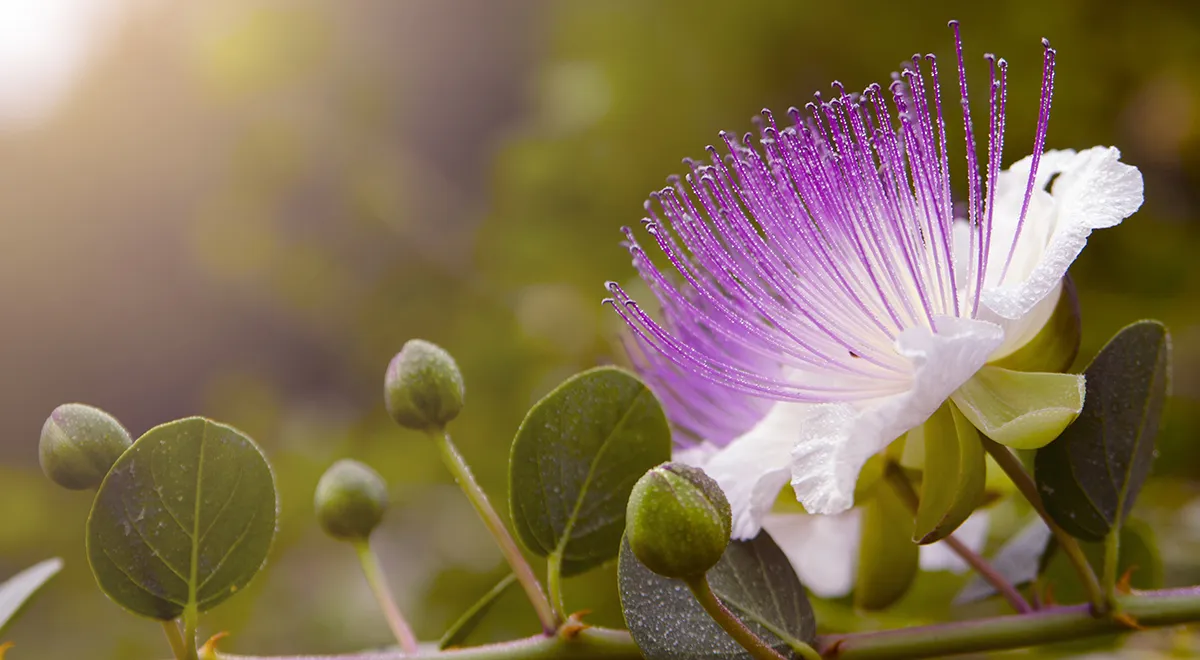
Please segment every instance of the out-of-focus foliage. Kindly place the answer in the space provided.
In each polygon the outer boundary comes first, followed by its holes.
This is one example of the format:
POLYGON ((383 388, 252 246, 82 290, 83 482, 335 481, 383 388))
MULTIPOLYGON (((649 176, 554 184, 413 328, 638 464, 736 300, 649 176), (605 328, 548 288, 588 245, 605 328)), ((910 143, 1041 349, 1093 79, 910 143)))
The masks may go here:
MULTIPOLYGON (((127 423, 135 437, 160 420, 200 413, 227 421, 259 440, 277 472, 279 531, 267 568, 240 597, 212 611, 201 634, 230 630, 223 648, 244 652, 323 652, 388 644, 389 635, 349 550, 321 534, 310 503, 319 476, 334 460, 348 456, 370 464, 390 483, 393 506, 373 539, 419 636, 432 639, 503 576, 499 555, 422 434, 397 430, 385 413, 380 390, 387 361, 408 338, 425 337, 447 348, 460 364, 470 396, 452 431, 486 491, 503 502, 510 441, 530 404, 577 370, 615 360, 616 317, 600 304, 605 279, 633 279, 617 228, 637 224, 645 196, 725 129, 741 133, 760 109, 801 105, 836 78, 855 88, 882 81, 915 51, 951 55, 950 17, 962 20, 973 89, 986 90, 984 51, 1010 60, 1006 164, 1029 151, 1034 130, 1043 35, 1060 51, 1049 143, 1054 148, 1115 144, 1146 176, 1146 206, 1122 226, 1095 234, 1074 269, 1084 320, 1080 366, 1119 328, 1138 318, 1159 317, 1174 331, 1175 376, 1154 470, 1134 514, 1157 530, 1166 585, 1200 582, 1200 380, 1200 118, 1200 15, 1190 2, 1088 3, 811 2, 799 0, 372 0, 215 0, 203 3, 143 3, 57 115, 36 129, 0 136, 0 306, 5 310, 0 359, 6 378, 0 390, 0 575, 59 554, 67 567, 11 633, 13 657, 142 658, 166 655, 161 633, 104 600, 88 573, 81 541, 90 496, 58 491, 37 470, 37 428, 56 404, 77 399, 102 406, 127 423)), ((820 625, 834 629, 901 624, 997 611, 992 602, 949 608, 965 578, 923 573, 896 608, 853 618, 845 602, 813 602, 820 625)), ((592 607, 591 622, 621 625, 614 566, 566 582, 567 607, 592 607)), ((472 637, 472 642, 531 633, 538 625, 518 590, 510 590, 472 637)), ((1026 511, 1006 506, 993 513, 995 540, 1015 532, 1026 511)), ((1176 640, 1152 636, 1130 643, 1165 648, 1176 640)))

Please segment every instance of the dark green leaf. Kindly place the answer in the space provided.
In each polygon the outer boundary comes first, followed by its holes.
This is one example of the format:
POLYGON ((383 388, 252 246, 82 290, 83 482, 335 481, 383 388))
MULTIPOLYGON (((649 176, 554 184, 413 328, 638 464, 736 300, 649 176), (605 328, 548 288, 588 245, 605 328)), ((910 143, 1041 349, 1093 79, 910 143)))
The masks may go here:
POLYGON ((625 524, 626 503, 635 482, 648 470, 670 459, 671 435, 663 410, 654 395, 633 375, 617 368, 603 367, 581 373, 567 380, 533 407, 524 420, 513 443, 510 461, 510 507, 515 528, 525 545, 542 557, 560 552, 565 575, 582 572, 617 557, 625 524))
POLYGON ((16 618, 38 590, 43 586, 61 570, 63 564, 61 559, 53 558, 41 562, 19 573, 0 585, 0 634, 16 618))
MULTIPOLYGON (((992 567, 1011 584, 1018 586, 1029 583, 1037 577, 1041 564, 1041 560, 1051 539, 1051 531, 1040 518, 1035 518, 1015 535, 1002 545, 991 560, 992 567)), ((955 604, 964 604, 982 600, 996 594, 995 588, 976 574, 955 598, 955 604)))
POLYGON ((1154 453, 1154 440, 1166 395, 1170 341, 1166 328, 1158 322, 1143 321, 1124 328, 1109 342, 1086 370, 1086 395, 1084 408, 1078 419, 1055 441, 1038 451, 1035 463, 1035 474, 1046 508, 1057 523, 1074 536, 1086 540, 1101 540, 1129 512, 1150 469, 1154 453))
POLYGON ((892 487, 877 488, 870 498, 863 503, 862 535, 859 550, 858 570, 854 596, 856 606, 868 610, 883 609, 893 604, 907 592, 919 570, 919 546, 913 542, 914 522, 913 513, 892 487))
POLYGON ((516 583, 516 574, 509 573, 455 622, 446 632, 439 642, 438 648, 442 650, 452 647, 461 645, 487 614, 498 599, 512 586, 516 583))
POLYGON ((102 590, 114 601, 137 614, 164 620, 175 619, 189 606, 205 612, 245 586, 263 565, 276 528, 276 496, 271 468, 254 442, 233 428, 201 418, 188 418, 152 428, 121 456, 101 485, 87 523, 87 548, 92 570, 102 590))
MULTIPOLYGON (((639 648, 648 660, 729 660, 750 658, 749 654, 708 616, 683 582, 658 576, 639 563, 627 544, 623 542, 618 569, 619 587, 626 624, 639 648)), ((812 645, 815 639, 816 624, 806 593, 785 555, 765 531, 753 540, 731 543, 720 562, 708 572, 708 579, 719 598, 753 631, 787 657, 792 657, 790 639, 812 645)))

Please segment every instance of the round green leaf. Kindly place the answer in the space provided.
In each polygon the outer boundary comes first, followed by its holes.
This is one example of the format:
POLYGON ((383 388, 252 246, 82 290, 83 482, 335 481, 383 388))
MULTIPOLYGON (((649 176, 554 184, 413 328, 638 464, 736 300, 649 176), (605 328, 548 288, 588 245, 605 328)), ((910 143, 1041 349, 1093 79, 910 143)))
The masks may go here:
MULTIPOLYGON (((706 574, 712 588, 725 605, 753 631, 786 657, 792 657, 793 639, 810 645, 815 642, 816 622, 807 595, 786 556, 766 532, 761 532, 754 540, 731 542, 719 563, 706 574)), ((742 660, 752 657, 706 613, 683 582, 657 575, 638 562, 627 542, 623 542, 618 567, 618 577, 622 607, 627 626, 636 644, 648 660, 742 660)))
POLYGON ((274 535, 277 505, 273 476, 266 459, 253 441, 233 428, 197 417, 164 424, 148 431, 117 461, 100 486, 87 523, 87 550, 91 567, 101 589, 114 601, 137 614, 161 620, 175 619, 188 608, 205 612, 243 588, 262 567, 274 535))
POLYGON ((1058 524, 1071 534, 1085 540, 1101 540, 1131 508, 1150 469, 1154 454, 1154 441, 1166 396, 1170 342, 1166 328, 1158 322, 1144 321, 1125 327, 1105 346, 1086 370, 1086 400, 1081 416, 1056 441, 1038 451, 1035 460, 1035 475, 1041 495, 1048 511, 1058 524))
POLYGON ((580 573, 617 557, 625 524, 626 504, 633 486, 644 473, 670 458, 671 434, 663 409, 651 391, 631 373, 612 367, 602 367, 581 373, 565 381, 530 410, 516 436, 511 450, 509 491, 512 517, 516 531, 525 545, 540 556, 561 555, 564 574, 580 573))

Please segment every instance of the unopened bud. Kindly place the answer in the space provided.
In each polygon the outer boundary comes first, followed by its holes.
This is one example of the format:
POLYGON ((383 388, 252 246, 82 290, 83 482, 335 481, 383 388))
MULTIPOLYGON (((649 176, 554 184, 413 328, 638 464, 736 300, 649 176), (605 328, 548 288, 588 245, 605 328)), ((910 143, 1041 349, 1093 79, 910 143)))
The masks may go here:
POLYGON ((334 538, 341 540, 354 541, 366 540, 381 521, 388 504, 387 484, 378 473, 358 461, 344 459, 336 462, 326 471, 319 481, 315 493, 315 507, 318 520, 325 532, 334 538))
POLYGON ((385 377, 385 401, 388 412, 397 423, 407 428, 418 430, 440 429, 457 417, 463 406, 465 389, 462 376, 452 356, 439 346, 420 339, 406 341, 402 349, 390 362, 385 377))
POLYGON ((129 433, 116 419, 104 411, 84 404, 71 403, 58 406, 44 423, 39 442, 39 460, 44 473, 54 482, 68 489, 79 490, 98 487, 112 466, 132 443, 129 433))
POLYGON ((627 507, 626 534, 631 550, 640 562, 653 572, 671 578, 687 578, 703 575, 720 560, 730 540, 731 532, 731 510, 726 497, 716 482, 699 469, 675 463, 665 463, 647 472, 634 486, 627 507))

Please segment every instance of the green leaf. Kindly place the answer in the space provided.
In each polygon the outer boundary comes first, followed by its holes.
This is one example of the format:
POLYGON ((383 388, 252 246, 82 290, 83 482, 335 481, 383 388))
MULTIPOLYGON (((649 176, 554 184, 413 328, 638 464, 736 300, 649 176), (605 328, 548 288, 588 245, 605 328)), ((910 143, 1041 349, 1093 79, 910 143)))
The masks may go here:
POLYGON ((1035 461, 1035 476, 1047 510, 1059 525, 1074 536, 1086 540, 1101 540, 1129 512, 1150 469, 1154 454, 1154 440, 1166 396, 1170 342, 1166 328, 1158 322, 1144 321, 1129 326, 1118 333, 1101 351, 1086 370, 1087 386, 1086 404, 1078 420, 1065 431, 1058 440, 1038 451, 1035 461))
POLYGON ((967 519, 982 499, 986 482, 986 464, 984 448, 977 431, 952 403, 947 402, 923 424, 908 433, 907 445, 922 444, 924 448, 924 471, 913 539, 917 543, 928 544, 945 538, 967 519))
POLYGON ((648 388, 631 373, 612 367, 601 367, 573 376, 536 404, 529 412, 518 431, 511 450, 509 491, 511 512, 516 531, 527 548, 542 556, 561 555, 564 575, 580 573, 617 557, 625 524, 626 504, 635 482, 650 469, 670 459, 671 433, 662 407, 648 388))
POLYGON ((58 558, 52 558, 41 562, 17 574, 8 580, 0 584, 0 633, 3 633, 6 628, 21 612, 35 594, 52 578, 61 571, 63 564, 62 560, 58 558))
POLYGON ((872 497, 863 503, 862 535, 859 550, 858 572, 854 596, 855 605, 866 610, 884 609, 897 601, 907 592, 919 570, 919 546, 912 542, 914 529, 913 515, 907 505, 902 501, 893 488, 877 488, 872 497))
POLYGON ((1076 418, 1084 404, 1084 378, 1076 374, 1020 372, 989 365, 980 369, 975 376, 952 395, 952 399, 966 418, 988 437, 999 443, 1015 449, 1037 449, 1053 441, 1076 418))
POLYGON ((273 476, 266 459, 253 441, 233 428, 197 417, 174 421, 151 429, 123 454, 102 482, 87 523, 87 550, 92 570, 102 590, 114 601, 134 613, 161 620, 175 619, 188 608, 206 611, 242 589, 262 567, 274 535, 277 505, 273 476))
POLYGON ((461 645, 483 619, 499 598, 507 592, 510 587, 517 583, 515 573, 509 573, 455 622, 449 628, 438 643, 438 649, 442 650, 461 645))
MULTIPOLYGON (((1036 578, 1043 563, 1042 558, 1052 537, 1051 531, 1038 516, 1032 520, 1015 535, 1003 544, 990 561, 994 570, 1015 586, 1020 586, 1031 582, 1036 578)), ((981 577, 975 574, 955 598, 955 604, 965 604, 985 599, 996 594, 996 590, 981 577)))
MULTIPOLYGON (((816 623, 805 591, 786 556, 765 531, 760 533, 754 540, 731 542, 720 562, 706 574, 716 594, 750 629, 787 657, 792 657, 791 648, 795 641, 811 644, 815 641, 816 623)), ((622 542, 618 571, 620 595, 626 624, 637 645, 648 660, 747 660, 751 656, 709 617, 682 581, 658 576, 639 563, 626 542, 622 542)))

